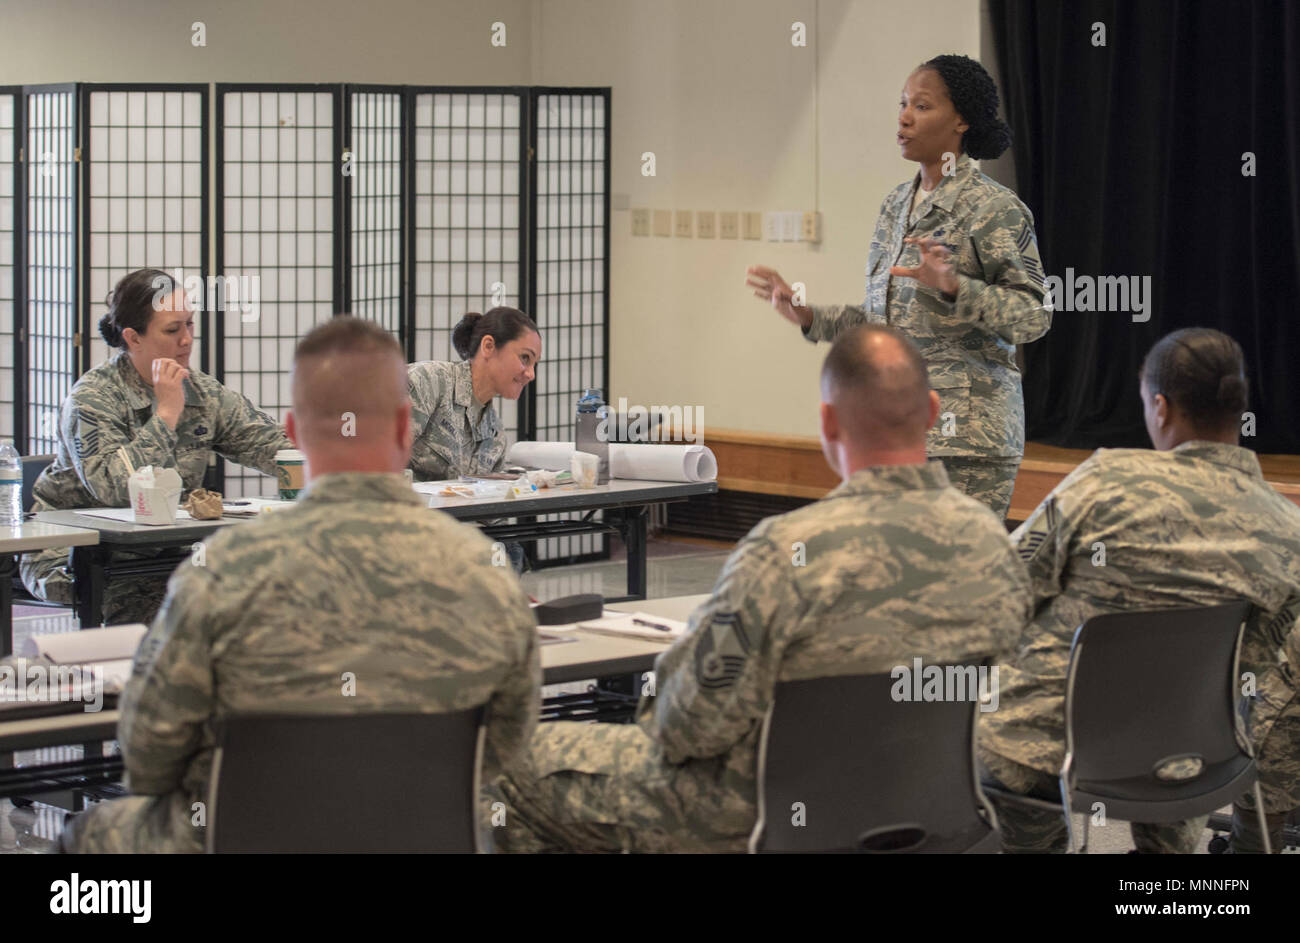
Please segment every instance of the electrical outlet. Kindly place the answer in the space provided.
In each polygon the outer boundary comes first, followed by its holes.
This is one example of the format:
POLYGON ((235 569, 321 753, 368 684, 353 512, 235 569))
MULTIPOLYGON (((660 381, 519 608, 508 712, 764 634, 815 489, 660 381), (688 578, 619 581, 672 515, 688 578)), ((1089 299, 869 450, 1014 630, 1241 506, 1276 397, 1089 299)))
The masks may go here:
POLYGON ((694 233, 693 218, 693 211, 679 210, 675 212, 675 235, 680 238, 692 238, 694 233))
POLYGON ((739 235, 739 214, 734 211, 724 211, 719 214, 719 236, 723 239, 737 239, 739 235))
POLYGON ((653 228, 654 236, 659 237, 672 237, 672 211, 655 209, 653 212, 653 228))
POLYGON ((631 210, 632 228, 632 236, 637 237, 648 237, 650 234, 650 210, 646 208, 639 208, 631 210))
POLYGON ((821 242, 821 213, 815 212, 805 212, 802 216, 802 240, 809 243, 816 244, 821 242))
POLYGON ((744 212, 744 238, 747 240, 758 240, 763 238, 763 214, 760 212, 744 212))
POLYGON ((696 216, 696 230, 698 238, 705 239, 711 239, 715 238, 716 232, 716 213, 713 211, 697 211, 696 216))

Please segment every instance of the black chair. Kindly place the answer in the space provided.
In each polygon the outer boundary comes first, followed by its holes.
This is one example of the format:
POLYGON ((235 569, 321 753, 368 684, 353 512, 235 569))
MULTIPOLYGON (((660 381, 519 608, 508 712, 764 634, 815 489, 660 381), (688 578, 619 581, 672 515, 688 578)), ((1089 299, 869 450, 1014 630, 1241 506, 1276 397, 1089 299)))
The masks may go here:
POLYGON ((1237 719, 1244 706, 1238 660, 1242 634, 1251 604, 1244 601, 1209 607, 1106 614, 1088 619, 1075 633, 1066 682, 1066 753, 1061 772, 1061 806, 986 787, 985 792, 1007 802, 1054 809, 1066 816, 1071 851, 1075 847, 1074 822, 1065 809, 1085 813, 1081 852, 1086 851, 1091 814, 1098 802, 1107 817, 1130 822, 1172 822, 1214 812, 1251 788, 1262 811, 1255 760, 1249 739, 1237 737, 1237 719))
POLYGON ((54 455, 21 456, 23 478, 21 491, 23 512, 30 512, 34 504, 33 487, 40 475, 55 459, 54 455))
POLYGON ((477 851, 476 802, 483 742, 482 707, 452 713, 312 715, 236 714, 219 722, 207 812, 207 848, 216 853, 465 853, 477 851))
MULTIPOLYGON (((55 459, 54 455, 21 456, 23 479, 21 493, 22 506, 24 513, 30 512, 34 504, 33 487, 40 475, 55 459)), ((12 595, 12 600, 20 601, 25 605, 54 608, 63 607, 62 603, 46 601, 33 596, 27 590, 18 575, 10 576, 12 595)))
POLYGON ((758 816, 748 844, 751 853, 795 852, 994 853, 999 846, 995 814, 982 797, 973 754, 975 701, 895 701, 890 693, 897 683, 890 673, 779 682, 763 725, 758 756, 758 816))

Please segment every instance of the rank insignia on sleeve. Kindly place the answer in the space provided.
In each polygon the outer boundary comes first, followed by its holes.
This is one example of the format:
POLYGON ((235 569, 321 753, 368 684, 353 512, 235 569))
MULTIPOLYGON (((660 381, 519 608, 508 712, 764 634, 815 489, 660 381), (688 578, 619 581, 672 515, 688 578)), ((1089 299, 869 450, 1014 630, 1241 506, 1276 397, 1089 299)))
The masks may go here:
POLYGON ((85 424, 79 426, 74 438, 74 447, 78 456, 83 457, 96 454, 98 447, 98 431, 93 425, 85 424))
POLYGON ((1031 230, 1027 223, 1021 225, 1022 226, 1017 238, 1017 247, 1021 253, 1024 253, 1033 242, 1033 235, 1031 230))
POLYGON ((1042 519, 1018 543, 1017 552, 1021 559, 1026 563, 1033 559, 1047 540, 1057 529, 1059 515, 1056 506, 1055 497, 1047 501, 1042 519))
POLYGON ((696 651, 697 681, 703 689, 718 689, 733 685, 744 667, 747 656, 747 643, 737 613, 720 613, 715 615, 702 636, 696 651))
POLYGON ((1035 259, 1022 257, 1022 262, 1025 270, 1030 279, 1031 283, 1037 288, 1041 290, 1045 287, 1045 276, 1041 267, 1035 259))

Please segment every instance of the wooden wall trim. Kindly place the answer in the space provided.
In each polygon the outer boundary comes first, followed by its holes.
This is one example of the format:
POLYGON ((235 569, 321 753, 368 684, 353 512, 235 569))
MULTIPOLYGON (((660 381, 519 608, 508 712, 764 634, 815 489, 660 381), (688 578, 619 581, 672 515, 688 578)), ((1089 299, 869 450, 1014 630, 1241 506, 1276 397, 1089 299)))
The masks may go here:
MULTIPOLYGON (((712 449, 718 461, 720 489, 815 499, 823 496, 839 483, 821 453, 820 440, 814 437, 781 435, 733 430, 709 429, 702 443, 712 449)), ((1008 518, 1023 521, 1048 493, 1090 454, 1090 450, 1070 450, 1029 442, 1018 476, 1008 518)), ((1283 496, 1300 506, 1300 456, 1282 455, 1259 455, 1266 480, 1283 496)))

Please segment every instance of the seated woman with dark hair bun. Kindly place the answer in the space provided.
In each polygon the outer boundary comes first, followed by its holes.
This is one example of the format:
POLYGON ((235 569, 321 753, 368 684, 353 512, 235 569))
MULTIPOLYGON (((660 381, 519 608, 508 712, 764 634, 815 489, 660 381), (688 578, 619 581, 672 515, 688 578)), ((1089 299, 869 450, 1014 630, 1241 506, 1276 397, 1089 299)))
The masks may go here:
MULTIPOLYGON (((1294 673, 1300 665, 1300 509, 1269 487, 1254 453, 1237 444, 1249 392, 1240 345, 1220 331, 1196 328, 1177 331, 1159 340, 1145 358, 1139 378, 1146 427, 1155 449, 1099 449, 1062 481, 1012 536, 1030 573, 1036 612, 1000 675, 998 710, 980 715, 980 756, 988 783, 1020 794, 1059 800, 1058 778, 1065 752, 1065 682, 1072 640, 1078 626, 1096 614, 1209 606, 1245 599, 1253 605, 1242 641, 1241 670, 1255 673, 1258 692, 1253 721, 1260 782, 1276 851, 1286 813, 1300 806, 1300 778, 1294 745, 1300 741, 1300 713, 1294 673)), ((996 799, 1004 851, 1051 852, 1065 848, 1067 827, 1063 816, 996 799)), ((1196 849, 1206 818, 1182 822, 1130 825, 1139 852, 1187 853, 1196 849)), ((1234 852, 1263 850, 1251 796, 1236 804, 1232 840, 1234 852)))
POLYGON ((410 465, 417 481, 441 480, 500 471, 504 466, 506 445, 499 420, 491 402, 497 395, 515 401, 534 378, 541 351, 541 339, 535 322, 517 308, 496 307, 484 314, 467 313, 453 330, 452 343, 462 360, 458 363, 435 361, 412 363, 408 368, 408 382, 412 408, 413 447, 410 465))
MULTIPOLYGON (((99 321, 101 336, 116 352, 112 358, 79 378, 62 405, 56 458, 34 483, 35 511, 129 505, 128 468, 172 468, 181 476, 185 493, 201 486, 213 453, 270 475, 274 473, 274 452, 292 447, 281 426, 242 396, 191 365, 194 320, 184 291, 169 274, 157 269, 140 269, 121 278, 108 298, 109 310, 99 321)), ((151 621, 166 589, 167 575, 120 578, 107 584, 102 609, 106 622, 151 621)), ((19 571, 26 589, 38 598, 61 603, 73 602, 67 550, 55 549, 23 556, 19 571)), ((150 556, 118 552, 117 558, 150 556)))

